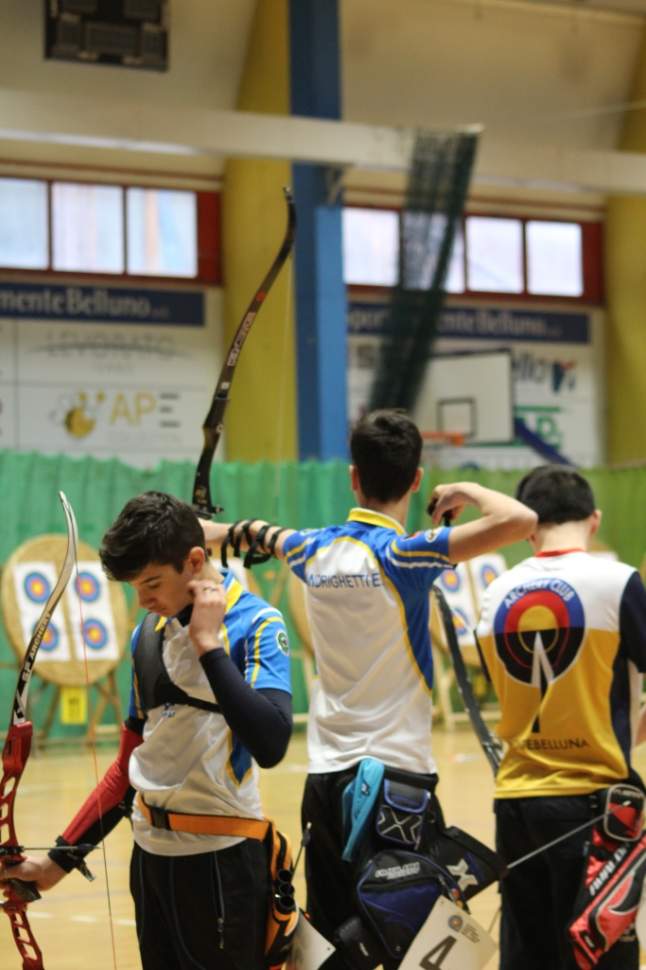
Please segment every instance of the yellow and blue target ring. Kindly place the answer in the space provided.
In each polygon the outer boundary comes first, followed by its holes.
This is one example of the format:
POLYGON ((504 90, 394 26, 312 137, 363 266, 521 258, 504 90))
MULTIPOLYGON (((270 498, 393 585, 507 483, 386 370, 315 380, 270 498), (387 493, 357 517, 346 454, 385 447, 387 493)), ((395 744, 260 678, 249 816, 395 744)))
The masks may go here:
POLYGON ((461 587, 461 580, 459 575, 455 569, 447 569, 442 572, 440 576, 440 584, 449 592, 457 592, 461 587))
MULTIPOLYGON (((53 652, 58 646, 60 642, 60 634, 58 626, 54 622, 50 621, 40 645, 41 652, 49 653, 53 652)), ((32 632, 32 634, 38 624, 34 622, 34 626, 32 632)))
POLYGON ((458 638, 470 632, 470 626, 468 618, 464 612, 459 608, 452 608, 452 614, 453 622, 458 638))
POLYGON ((84 641, 88 648, 99 651, 108 643, 108 632, 105 626, 99 619, 92 618, 85 621, 83 625, 83 633, 84 641))
POLYGON ((499 570, 491 563, 485 563, 481 566, 480 573, 481 584, 486 588, 500 575, 499 570))
POLYGON ((40 571, 35 570, 28 573, 24 578, 23 587, 26 597, 32 602, 38 604, 43 604, 48 598, 51 592, 51 585, 49 579, 40 571))
POLYGON ((101 587, 99 582, 93 574, 86 571, 80 571, 76 580, 76 590, 79 597, 83 602, 91 603, 96 601, 101 596, 101 587))

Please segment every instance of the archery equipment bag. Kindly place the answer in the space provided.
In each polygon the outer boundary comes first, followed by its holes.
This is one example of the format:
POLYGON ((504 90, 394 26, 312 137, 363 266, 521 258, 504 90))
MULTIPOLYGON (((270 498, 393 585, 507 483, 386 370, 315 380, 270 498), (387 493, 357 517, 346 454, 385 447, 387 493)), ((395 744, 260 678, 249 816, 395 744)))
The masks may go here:
POLYGON ((644 791, 631 785, 614 785, 605 792, 605 813, 603 819, 595 824, 588 847, 583 879, 575 907, 575 915, 568 928, 576 962, 580 970, 591 970, 608 950, 625 934, 631 932, 639 906, 646 872, 646 833, 642 833, 644 801, 644 791))
POLYGON ((384 962, 402 960, 440 895, 462 904, 463 898, 457 883, 446 869, 430 857, 400 849, 388 849, 377 853, 369 862, 360 876, 356 891, 359 915, 348 920, 338 929, 334 941, 354 970, 373 970, 384 962))

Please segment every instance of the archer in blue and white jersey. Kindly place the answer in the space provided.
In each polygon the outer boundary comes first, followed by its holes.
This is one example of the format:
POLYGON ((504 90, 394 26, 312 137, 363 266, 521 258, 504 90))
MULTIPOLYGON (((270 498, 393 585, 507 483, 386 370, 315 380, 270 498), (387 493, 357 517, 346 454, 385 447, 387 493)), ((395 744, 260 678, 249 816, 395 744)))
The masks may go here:
POLYGON ((449 566, 449 529, 441 528, 409 536, 397 520, 368 509, 354 508, 344 524, 312 531, 291 533, 282 546, 289 567, 307 586, 307 605, 319 677, 311 694, 308 727, 309 772, 325 772, 350 768, 365 756, 373 756, 394 767, 427 774, 435 771, 430 742, 431 703, 433 667, 429 629, 429 591, 438 574, 449 566))

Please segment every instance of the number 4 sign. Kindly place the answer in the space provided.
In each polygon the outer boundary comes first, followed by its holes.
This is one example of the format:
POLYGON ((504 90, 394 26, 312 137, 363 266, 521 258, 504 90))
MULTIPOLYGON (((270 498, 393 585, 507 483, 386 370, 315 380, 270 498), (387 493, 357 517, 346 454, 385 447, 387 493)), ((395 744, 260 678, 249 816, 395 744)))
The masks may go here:
POLYGON ((482 970, 496 950, 496 945, 484 929, 469 915, 449 900, 441 897, 436 903, 412 944, 400 966, 400 970, 482 970))

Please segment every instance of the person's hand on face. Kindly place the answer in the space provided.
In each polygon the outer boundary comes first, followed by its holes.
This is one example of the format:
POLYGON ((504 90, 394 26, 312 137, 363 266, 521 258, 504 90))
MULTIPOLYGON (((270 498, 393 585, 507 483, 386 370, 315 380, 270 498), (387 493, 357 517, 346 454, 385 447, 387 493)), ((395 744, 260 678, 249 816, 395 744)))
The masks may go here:
POLYGON ((193 608, 189 626, 189 634, 198 654, 201 655, 220 646, 218 634, 226 609, 226 593, 224 588, 222 576, 207 563, 199 577, 192 580, 188 585, 188 589, 193 601, 193 608))

